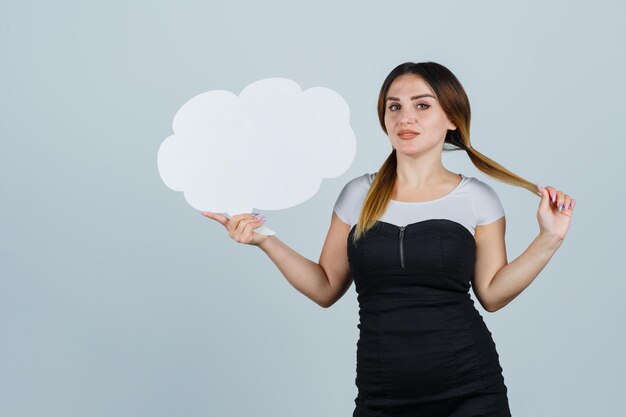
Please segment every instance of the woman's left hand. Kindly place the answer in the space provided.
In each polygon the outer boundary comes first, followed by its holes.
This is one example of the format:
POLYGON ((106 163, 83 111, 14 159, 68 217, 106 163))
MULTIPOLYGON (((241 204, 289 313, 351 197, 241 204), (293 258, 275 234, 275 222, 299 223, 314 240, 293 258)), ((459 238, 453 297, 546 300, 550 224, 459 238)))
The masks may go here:
POLYGON ((537 214, 538 224, 539 222, 540 232, 551 236, 560 241, 564 239, 569 227, 574 207, 576 202, 569 195, 550 186, 541 187, 537 183, 538 190, 542 195, 537 214))

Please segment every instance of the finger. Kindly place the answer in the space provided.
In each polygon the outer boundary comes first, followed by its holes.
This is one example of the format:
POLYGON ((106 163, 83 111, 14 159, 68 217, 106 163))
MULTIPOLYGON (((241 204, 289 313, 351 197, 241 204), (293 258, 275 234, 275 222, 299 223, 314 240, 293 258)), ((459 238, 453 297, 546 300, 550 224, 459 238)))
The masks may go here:
POLYGON ((565 196, 565 195, 562 191, 558 191, 557 189, 557 197, 556 201, 557 205, 557 210, 560 211, 561 211, 564 204, 565 196))
POLYGON ((571 199, 569 195, 565 194, 564 199, 563 210, 566 210, 570 207, 571 203, 571 199))
POLYGON ((221 214, 204 211, 205 212, 200 212, 204 217, 210 218, 217 221, 223 225, 225 226, 229 219, 221 214))
POLYGON ((549 185, 546 185, 547 190, 548 188, 548 192, 550 195, 550 199, 553 203, 556 202, 556 189, 553 187, 549 185))
POLYGON ((256 214, 254 213, 242 213, 231 216, 230 223, 228 229, 229 229, 229 233, 235 234, 236 233, 241 233, 242 227, 244 224, 240 224, 241 221, 247 219, 253 218, 252 214, 256 214))
POLYGON ((254 229, 261 227, 264 224, 265 220, 257 219, 258 220, 251 221, 247 223, 244 229, 245 231, 243 236, 246 236, 242 239, 245 239, 245 243, 249 243, 253 238, 254 232, 255 234, 254 229))
POLYGON ((540 205, 540 209, 545 210, 549 208, 549 203, 550 197, 548 189, 545 187, 541 187, 542 196, 541 197, 540 205))
POLYGON ((245 218, 241 219, 235 229, 235 233, 237 233, 243 236, 246 232, 246 228, 249 224, 258 222, 260 220, 250 214, 248 214, 245 218))
POLYGON ((249 243, 253 240, 254 230, 262 225, 264 222, 258 219, 254 219, 256 220, 246 221, 243 231, 240 238, 240 242, 245 243, 249 243))

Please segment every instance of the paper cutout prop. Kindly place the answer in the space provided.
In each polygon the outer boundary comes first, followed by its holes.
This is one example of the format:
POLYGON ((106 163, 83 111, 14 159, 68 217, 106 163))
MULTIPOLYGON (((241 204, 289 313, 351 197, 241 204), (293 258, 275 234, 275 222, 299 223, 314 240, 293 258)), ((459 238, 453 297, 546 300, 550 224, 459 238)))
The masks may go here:
MULTIPOLYGON (((173 120, 173 134, 163 141, 158 152, 158 170, 163 181, 171 190, 182 191, 186 202, 200 211, 220 212, 230 218, 232 213, 250 213, 254 209, 275 210, 293 207, 311 198, 319 190, 322 179, 338 177, 350 167, 356 152, 356 138, 349 122, 350 111, 346 101, 335 91, 322 87, 313 87, 303 91, 296 82, 283 78, 269 78, 254 82, 243 89, 239 96, 224 90, 213 90, 195 96, 179 109, 173 120)), ((263 234, 275 234, 264 225, 254 231, 263 234)))

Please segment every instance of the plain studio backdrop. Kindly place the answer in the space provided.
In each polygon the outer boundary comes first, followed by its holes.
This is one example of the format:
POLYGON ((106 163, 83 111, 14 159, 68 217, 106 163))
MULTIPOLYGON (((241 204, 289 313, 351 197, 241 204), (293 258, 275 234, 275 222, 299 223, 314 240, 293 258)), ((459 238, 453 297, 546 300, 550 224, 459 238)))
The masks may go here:
MULTIPOLYGON (((160 180, 156 163, 159 144, 172 133, 173 114, 191 97, 214 88, 238 92, 254 80, 281 76, 298 82, 303 89, 322 85, 345 97, 358 144, 353 166, 340 177, 324 180, 318 194, 303 204, 283 211, 260 211, 277 236, 301 254, 317 262, 330 221, 333 203, 348 179, 377 170, 391 149, 376 116, 376 98, 386 74, 401 62, 435 61, 449 67, 468 92, 472 109, 471 141, 475 148, 524 178, 565 191, 578 201, 565 242, 536 280, 504 309, 490 314, 477 305, 497 343, 513 416, 619 416, 625 384, 625 276, 620 261, 625 245, 623 173, 618 169, 623 159, 626 82, 624 7, 619 1, 429 2, 412 0, 390 2, 322 1, 300 5, 293 2, 87 2, 3 1, 0 10, 1 83, 0 106, 0 415, 9 417, 222 416, 349 416, 354 408, 358 307, 354 285, 331 309, 323 309, 293 288, 261 249, 233 242, 220 224, 202 216, 160 180)), ((506 239, 509 262, 524 251, 539 231, 536 216, 539 198, 528 191, 499 182, 476 169, 463 151, 443 154, 446 168, 489 182, 501 198, 507 217, 506 239)))

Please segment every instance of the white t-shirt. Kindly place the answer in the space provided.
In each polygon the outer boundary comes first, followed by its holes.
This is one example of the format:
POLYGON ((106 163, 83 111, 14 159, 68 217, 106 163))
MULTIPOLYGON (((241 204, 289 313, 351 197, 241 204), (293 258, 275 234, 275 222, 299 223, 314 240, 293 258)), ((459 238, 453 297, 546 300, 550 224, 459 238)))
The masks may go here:
MULTIPOLYGON (((412 223, 430 219, 448 219, 459 223, 467 228, 473 236, 476 226, 492 223, 505 215, 504 209, 498 196, 493 188, 486 183, 474 177, 467 177, 461 174, 462 179, 455 189, 446 195, 438 199, 424 202, 403 202, 391 200, 384 215, 379 220, 399 226, 405 226, 412 223)), ((373 180, 375 174, 366 173, 349 181, 343 188, 335 203, 333 210, 342 221, 352 227, 356 224, 367 192, 373 180)))

